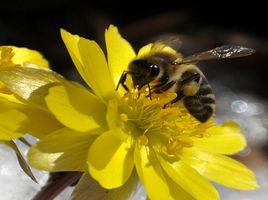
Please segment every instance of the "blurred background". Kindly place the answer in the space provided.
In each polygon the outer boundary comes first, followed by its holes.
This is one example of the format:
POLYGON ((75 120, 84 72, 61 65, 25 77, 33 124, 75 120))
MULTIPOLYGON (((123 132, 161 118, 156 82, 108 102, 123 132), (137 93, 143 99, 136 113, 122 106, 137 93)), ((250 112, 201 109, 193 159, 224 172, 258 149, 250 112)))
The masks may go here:
MULTIPOLYGON (((197 52, 208 50, 220 45, 230 44, 241 45, 255 49, 256 53, 250 57, 221 61, 210 61, 200 62, 199 66, 204 71, 216 94, 217 102, 217 119, 220 123, 225 119, 233 119, 241 125, 248 140, 248 147, 235 157, 244 163, 256 172, 261 188, 255 191, 244 192, 228 189, 218 186, 223 200, 240 199, 246 200, 257 199, 266 199, 268 192, 268 142, 267 138, 268 118, 268 92, 267 87, 268 43, 267 14, 265 5, 244 3, 236 6, 228 2, 214 2, 214 4, 191 4, 184 2, 153 2, 149 7, 137 1, 126 2, 99 0, 93 3, 80 0, 70 1, 56 0, 36 1, 32 0, 24 1, 4 1, 0 3, 0 45, 14 45, 39 50, 50 62, 51 66, 54 70, 70 79, 82 82, 60 38, 59 29, 63 28, 73 33, 95 40, 104 48, 104 30, 111 23, 119 27, 121 33, 137 50, 145 44, 164 34, 174 33, 179 35, 183 43, 181 51, 184 55, 190 55, 197 52)), ((19 200, 29 199, 40 187, 23 176, 18 165, 14 164, 15 156, 4 147, 0 146, 1 155, 0 164, 0 192, 6 194, 6 199, 19 200), (11 172, 10 167, 16 168, 17 173, 11 172), (14 194, 14 186, 18 188, 18 192, 14 194), (22 180, 13 178, 14 174, 22 180)), ((39 174, 43 184, 47 177, 47 173, 39 174)), ((61 199, 68 199, 69 193, 66 193, 61 199)))

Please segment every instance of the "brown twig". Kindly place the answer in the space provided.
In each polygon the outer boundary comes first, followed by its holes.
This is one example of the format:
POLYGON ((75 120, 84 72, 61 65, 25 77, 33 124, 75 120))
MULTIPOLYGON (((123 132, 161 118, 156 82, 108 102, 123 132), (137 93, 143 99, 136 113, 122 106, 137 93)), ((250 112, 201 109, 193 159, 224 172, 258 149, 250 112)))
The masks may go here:
POLYGON ((41 188, 41 190, 34 196, 32 200, 52 200, 66 188, 74 183, 78 181, 82 174, 82 172, 60 172, 62 173, 57 173, 56 177, 50 178, 45 186, 41 188))

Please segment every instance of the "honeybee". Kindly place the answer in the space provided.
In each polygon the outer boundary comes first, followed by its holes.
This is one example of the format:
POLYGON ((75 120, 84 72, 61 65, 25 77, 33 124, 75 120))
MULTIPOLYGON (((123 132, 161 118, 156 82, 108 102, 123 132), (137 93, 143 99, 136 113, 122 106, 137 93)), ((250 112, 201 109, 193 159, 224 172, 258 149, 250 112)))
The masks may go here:
POLYGON ((164 106, 165 107, 178 101, 182 100, 189 113, 201 122, 206 122, 215 112, 215 95, 214 95, 211 87, 202 71, 195 65, 198 61, 210 60, 219 60, 247 56, 253 54, 255 50, 241 46, 231 45, 224 45, 205 52, 197 53, 187 57, 183 57, 178 51, 181 45, 181 41, 176 37, 172 37, 159 40, 152 44, 150 52, 142 57, 132 61, 128 66, 128 70, 123 72, 119 81, 116 90, 121 84, 127 92, 129 90, 125 83, 128 74, 131 75, 134 87, 139 90, 147 85, 150 99, 152 93, 174 92, 177 94, 176 98, 164 106), (166 47, 174 49, 174 53, 165 50, 166 47))

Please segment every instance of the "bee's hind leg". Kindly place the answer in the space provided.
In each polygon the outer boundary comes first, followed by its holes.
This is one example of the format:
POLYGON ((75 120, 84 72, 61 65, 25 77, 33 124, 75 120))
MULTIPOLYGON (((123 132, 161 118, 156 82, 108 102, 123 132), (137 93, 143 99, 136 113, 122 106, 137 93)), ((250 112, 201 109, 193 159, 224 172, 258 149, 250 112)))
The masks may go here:
POLYGON ((172 104, 173 104, 184 98, 185 96, 182 90, 180 91, 179 91, 175 94, 177 94, 176 98, 175 98, 171 101, 170 102, 165 104, 163 107, 164 109, 171 105, 172 104))

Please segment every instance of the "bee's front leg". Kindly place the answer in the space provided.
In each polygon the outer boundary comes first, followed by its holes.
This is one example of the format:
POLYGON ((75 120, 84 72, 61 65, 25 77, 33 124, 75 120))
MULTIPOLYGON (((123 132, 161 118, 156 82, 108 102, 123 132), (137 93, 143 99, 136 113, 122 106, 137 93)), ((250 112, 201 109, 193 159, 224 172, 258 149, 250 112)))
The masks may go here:
POLYGON ((129 92, 129 88, 125 85, 125 80, 126 82, 127 74, 130 72, 126 71, 123 71, 122 75, 121 76, 117 85, 116 89, 117 91, 120 85, 121 84, 127 92, 129 92))
POLYGON ((152 93, 151 89, 150 84, 146 84, 148 85, 149 95, 150 100, 152 100, 152 96, 151 98, 152 93))
POLYGON ((159 94, 164 92, 171 88, 176 82, 177 81, 171 81, 163 85, 155 86, 153 92, 154 93, 155 93, 159 94))

